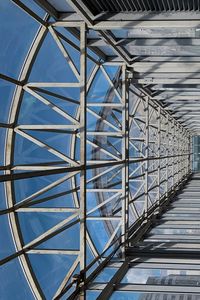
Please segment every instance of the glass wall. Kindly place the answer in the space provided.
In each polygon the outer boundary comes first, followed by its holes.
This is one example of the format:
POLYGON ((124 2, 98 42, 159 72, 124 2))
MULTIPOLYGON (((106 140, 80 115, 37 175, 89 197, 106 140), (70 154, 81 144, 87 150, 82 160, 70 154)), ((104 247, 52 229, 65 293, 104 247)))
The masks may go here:
POLYGON ((193 171, 196 172, 200 172, 200 136, 194 136, 193 139, 193 152, 192 150, 193 154, 193 171))

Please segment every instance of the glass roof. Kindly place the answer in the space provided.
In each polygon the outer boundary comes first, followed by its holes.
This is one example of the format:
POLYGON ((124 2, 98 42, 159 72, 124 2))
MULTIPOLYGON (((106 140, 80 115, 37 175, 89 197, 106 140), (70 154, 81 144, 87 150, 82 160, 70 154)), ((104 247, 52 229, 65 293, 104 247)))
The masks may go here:
MULTIPOLYGON (((113 51, 110 47, 87 48, 87 56, 83 51, 84 34, 81 23, 67 23, 61 26, 32 0, 15 1, 5 0, 0 2, 0 41, 0 87, 1 91, 0 130, 1 153, 0 160, 0 172, 2 176, 0 184, 0 257, 1 261, 0 276, 1 283, 0 294, 2 299, 55 299, 63 293, 65 298, 74 291, 73 278, 81 271, 81 231, 83 220, 86 224, 86 256, 87 276, 99 265, 102 254, 111 255, 115 249, 115 256, 121 256, 120 240, 122 232, 122 220, 124 189, 123 166, 119 163, 126 158, 124 139, 126 129, 125 122, 124 81, 124 65, 120 63, 112 64, 104 64, 99 53, 106 55, 113 55, 113 51), (81 214, 82 196, 86 201, 86 215, 81 214), (85 140, 85 156, 81 155, 84 147, 81 140, 85 140), (83 196, 83 182, 85 187, 83 196)), ((129 167, 130 177, 142 178, 145 171, 144 163, 134 162, 145 158, 145 104, 140 98, 141 92, 133 87, 130 97, 129 111, 132 118, 129 127, 131 161, 129 167)), ((142 179, 134 182, 130 180, 130 196, 136 200, 130 203, 129 225, 130 226, 144 214, 145 189, 142 179)), ((156 193, 157 183, 152 175, 148 175, 148 182, 151 188, 148 201, 152 207, 157 199, 156 193)), ((157 132, 153 125, 157 122, 158 112, 152 105, 150 117, 152 125, 150 138, 156 136, 157 132)), ((158 162, 154 160, 148 163, 152 174, 158 168, 158 162)), ((161 180, 165 175, 166 158, 161 163, 161 180)), ((166 131, 166 116, 163 112, 161 130, 166 131)), ((157 145, 150 145, 150 155, 155 156, 157 145)), ((162 196, 165 188, 164 183, 158 191, 162 196)), ((87 34, 95 37, 97 33, 90 30, 87 34)), ((164 156, 165 148, 161 146, 160 152, 164 156)), ((90 300, 94 297, 91 292, 90 300)))
MULTIPOLYGON (((52 299, 63 285, 69 281, 80 269, 78 262, 80 243, 79 235, 80 225, 77 211, 79 207, 80 189, 80 171, 64 173, 57 171, 69 167, 77 167, 80 163, 80 134, 79 130, 80 106, 80 43, 74 32, 80 28, 50 27, 49 31, 44 26, 45 22, 55 22, 45 12, 32 1, 21 1, 18 6, 13 1, 6 0, 0 3, 1 17, 0 36, 2 41, 1 46, 0 82, 1 92, 1 126, 0 130, 1 150, 1 174, 16 176, 22 174, 18 179, 0 184, 1 202, 1 245, 0 254, 3 265, 0 270, 1 285, 1 298, 6 299, 28 299, 41 298, 52 299), (55 174, 47 173, 50 169, 55 170, 55 174), (40 171, 46 171, 45 176, 40 176, 40 171), (38 171, 34 177, 30 174, 38 171)), ((106 133, 107 130, 114 133, 120 129, 122 114, 120 103, 121 93, 120 85, 113 93, 113 82, 118 82, 121 76, 121 70, 119 66, 99 68, 97 64, 100 59, 94 52, 88 50, 87 65, 87 79, 92 82, 88 86, 87 103, 88 101, 87 118, 88 137, 87 144, 87 162, 120 160, 121 140, 113 136, 96 136, 93 132, 100 131, 106 133), (107 102, 108 98, 117 108, 114 116, 108 107, 95 104, 107 102), (104 121, 100 122, 102 115, 108 116, 104 121)), ((105 167, 87 171, 87 210, 90 217, 87 221, 87 264, 94 260, 95 256, 104 251, 113 241, 113 232, 118 229, 115 234, 119 235, 120 223, 120 211, 119 204, 121 185, 120 167, 116 166, 109 170, 105 167), (99 217, 112 211, 114 206, 119 211, 111 221, 99 217), (101 193, 96 189, 98 181, 102 188, 101 193), (106 188, 109 184, 113 184, 113 189, 106 188)))

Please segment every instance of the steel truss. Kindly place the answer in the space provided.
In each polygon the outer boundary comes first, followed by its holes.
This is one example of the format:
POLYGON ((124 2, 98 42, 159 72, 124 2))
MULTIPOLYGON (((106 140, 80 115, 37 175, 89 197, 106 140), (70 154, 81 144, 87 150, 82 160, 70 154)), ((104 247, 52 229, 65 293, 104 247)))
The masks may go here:
MULTIPOLYGON (((108 24, 90 26, 87 21, 50 21, 49 16, 42 20, 19 1, 14 1, 41 24, 24 63, 19 80, 1 74, 1 78, 16 85, 8 124, 1 124, 1 127, 7 128, 7 134, 5 152, 5 165, 1 167, 0 181, 5 183, 7 206, 0 214, 8 214, 10 227, 15 245, 15 252, 1 260, 1 266, 18 257, 27 281, 36 299, 46 299, 31 265, 30 255, 62 255, 75 257, 73 262, 52 298, 57 299, 64 295, 70 299, 80 298, 85 299, 87 286, 115 256, 125 261, 119 267, 120 277, 127 271, 128 263, 125 258, 127 249, 133 239, 137 241, 149 228, 154 217, 159 214, 169 200, 191 173, 191 155, 190 145, 191 133, 176 120, 157 100, 153 100, 145 90, 135 86, 131 78, 132 71, 126 54, 119 46, 115 46, 106 32, 102 31, 108 24), (39 52, 48 34, 52 36, 55 44, 65 59, 77 81, 71 82, 29 82, 29 75, 39 52), (25 92, 66 120, 65 125, 45 124, 18 124, 20 108, 25 92), (67 217, 29 242, 25 244, 18 218, 19 213, 68 213, 67 217), (14 158, 15 143, 18 136, 53 155, 57 160, 52 162, 27 165, 15 165, 14 158), (106 62, 106 56, 97 48, 92 48, 94 55, 87 43, 88 28, 95 30, 115 48, 125 62, 106 62), (55 175, 51 182, 18 202, 16 202, 15 181, 47 176, 55 175), (63 232, 67 235, 67 231, 79 224, 79 248, 50 249, 40 245, 63 232), (44 195, 67 181, 72 188, 65 193, 73 196, 73 207, 57 207, 36 205, 49 202, 53 197, 44 195), (38 136, 38 132, 65 134, 70 137, 70 153, 64 154, 38 136), (91 101, 90 93, 99 75, 109 85, 106 97, 91 101), (105 225, 105 238, 99 248, 100 240, 96 240, 89 224, 98 222, 105 225), (52 88, 73 89, 79 92, 79 97, 75 100, 52 92, 52 88), (76 61, 67 50, 65 42, 76 50, 80 68, 77 67, 76 61), (75 113, 66 110, 59 104, 63 101, 74 107, 75 113), (59 28, 75 36, 77 43, 69 39, 59 28), (87 64, 88 60, 93 61, 93 68, 88 77, 87 64), (89 250, 94 258, 88 262, 89 250), (51 97, 57 97, 57 104, 51 101, 51 97), (91 118, 96 122, 92 129, 90 122, 91 118), (113 69, 114 76, 108 72, 113 69), (92 206, 88 204, 94 198, 92 206)), ((117 272, 112 282, 98 288, 103 289, 101 299, 112 292, 109 286, 119 281, 117 272)), ((56 199, 58 192, 52 195, 56 199)))

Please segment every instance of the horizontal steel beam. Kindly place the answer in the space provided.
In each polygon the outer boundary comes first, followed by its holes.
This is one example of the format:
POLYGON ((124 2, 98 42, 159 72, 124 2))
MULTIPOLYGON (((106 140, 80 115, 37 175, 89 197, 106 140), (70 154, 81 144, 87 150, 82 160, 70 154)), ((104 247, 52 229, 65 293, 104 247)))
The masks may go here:
MULTIPOLYGON (((194 19, 199 20, 200 18, 200 14, 197 10, 197 12, 190 11, 184 12, 170 12, 172 11, 166 12, 160 12, 159 14, 156 12, 152 12, 147 11, 143 12, 133 12, 135 13, 123 12, 114 13, 108 12, 102 12, 100 15, 94 16, 94 20, 99 21, 118 21, 116 22, 125 21, 133 21, 152 20, 180 20, 196 20, 194 19)), ((80 15, 74 12, 60 12, 59 15, 59 20, 62 21, 81 21, 82 19, 80 15)))
MULTIPOLYGON (((158 290, 158 285, 153 285, 147 284, 149 285, 141 284, 131 284, 129 283, 125 284, 119 283, 115 288, 115 292, 119 291, 130 292, 143 292, 148 293, 146 292, 161 293, 171 293, 193 295, 200 294, 200 287, 196 286, 186 286, 181 286, 175 285, 177 286, 169 285, 159 285, 159 289, 158 290)), ((108 284, 102 283, 93 283, 89 285, 89 289, 92 290, 103 290, 106 286, 108 284)))
POLYGON ((92 25, 88 27, 97 30, 109 30, 125 28, 130 29, 136 29, 143 28, 141 29, 160 28, 181 28, 185 30, 190 29, 195 29, 198 33, 199 27, 200 29, 200 24, 199 20, 191 20, 188 22, 186 22, 182 20, 173 20, 173 22, 170 20, 147 20, 138 22, 137 20, 131 21, 130 20, 126 21, 120 21, 122 22, 116 21, 109 21, 103 20, 105 21, 94 21, 94 25, 92 25))

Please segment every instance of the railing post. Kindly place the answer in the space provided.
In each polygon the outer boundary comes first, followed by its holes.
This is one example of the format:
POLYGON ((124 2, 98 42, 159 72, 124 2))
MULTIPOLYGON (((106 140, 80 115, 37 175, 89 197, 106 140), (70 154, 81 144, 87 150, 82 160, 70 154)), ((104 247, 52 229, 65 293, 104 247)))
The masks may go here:
POLYGON ((121 232, 122 236, 121 240, 122 244, 122 256, 125 257, 125 252, 127 237, 128 230, 129 204, 129 102, 128 95, 127 86, 126 65, 122 65, 122 100, 123 104, 122 113, 122 130, 123 134, 122 143, 122 159, 124 162, 122 169, 122 209, 121 232))

